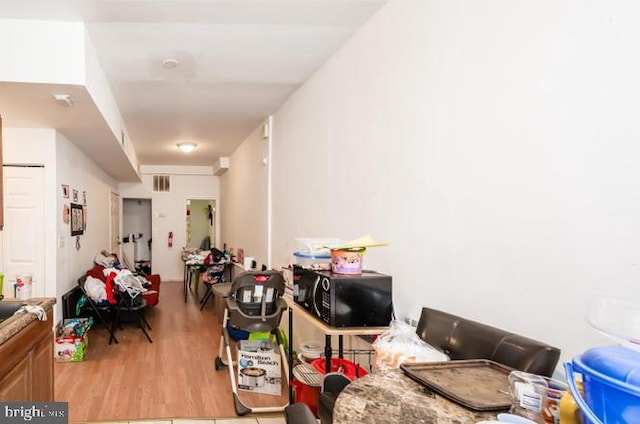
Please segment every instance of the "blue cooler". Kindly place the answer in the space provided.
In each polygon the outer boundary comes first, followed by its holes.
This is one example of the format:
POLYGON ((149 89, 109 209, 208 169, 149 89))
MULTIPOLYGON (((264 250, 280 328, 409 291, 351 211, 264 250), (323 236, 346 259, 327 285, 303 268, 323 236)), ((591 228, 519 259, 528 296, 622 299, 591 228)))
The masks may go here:
POLYGON ((628 348, 617 346, 607 346, 589 349, 584 353, 575 357, 572 362, 566 362, 564 366, 571 393, 580 408, 586 423, 601 424, 623 424, 640 423, 640 353, 628 348), (574 372, 581 373, 583 381, 584 399, 577 388, 573 376, 574 372))

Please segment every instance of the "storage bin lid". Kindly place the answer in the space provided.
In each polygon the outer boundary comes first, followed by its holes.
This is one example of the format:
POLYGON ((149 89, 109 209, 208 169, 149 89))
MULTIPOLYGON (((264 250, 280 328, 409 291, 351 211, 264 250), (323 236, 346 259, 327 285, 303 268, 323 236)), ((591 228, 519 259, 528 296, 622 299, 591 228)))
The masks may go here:
POLYGON ((640 388, 640 354, 634 350, 619 346, 605 346, 590 349, 585 352, 576 358, 579 368, 585 368, 582 370, 588 373, 594 371, 603 375, 608 378, 629 384, 640 388))
POLYGON ((329 260, 331 257, 329 253, 312 253, 314 254, 297 251, 295 253, 294 251, 294 256, 298 258, 317 260, 319 259, 322 260, 329 260))

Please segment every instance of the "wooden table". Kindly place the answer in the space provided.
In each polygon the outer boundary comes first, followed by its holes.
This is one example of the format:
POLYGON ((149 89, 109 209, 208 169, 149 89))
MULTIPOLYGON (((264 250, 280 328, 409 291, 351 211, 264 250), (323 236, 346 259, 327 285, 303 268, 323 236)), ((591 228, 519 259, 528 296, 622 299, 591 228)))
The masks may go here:
POLYGON ((333 424, 397 424, 420 423, 455 424, 471 424, 486 420, 495 420, 496 412, 479 412, 468 409, 437 394, 406 376, 399 368, 387 371, 383 371, 356 379, 345 387, 336 400, 333 412, 333 424))
POLYGON ((289 306, 290 314, 289 340, 292 341, 292 313, 295 313, 295 316, 300 318, 311 324, 325 335, 325 369, 328 373, 331 368, 332 346, 332 335, 338 335, 338 354, 339 358, 343 358, 343 336, 353 336, 376 335, 380 334, 388 330, 388 326, 378 327, 336 327, 330 326, 314 316, 304 308, 295 302, 290 295, 285 295, 284 298, 289 306))

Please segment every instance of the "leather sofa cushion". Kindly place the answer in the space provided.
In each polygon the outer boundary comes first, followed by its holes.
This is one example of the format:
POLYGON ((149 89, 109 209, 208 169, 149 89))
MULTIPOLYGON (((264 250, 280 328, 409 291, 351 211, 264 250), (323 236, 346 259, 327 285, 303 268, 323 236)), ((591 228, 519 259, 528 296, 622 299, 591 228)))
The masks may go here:
POLYGON ((519 370, 546 376, 552 376, 560 356, 560 350, 544 343, 484 324, 463 318, 444 312, 429 308, 423 308, 416 332, 421 339, 448 354, 452 360, 473 359, 487 359, 495 361, 519 370))

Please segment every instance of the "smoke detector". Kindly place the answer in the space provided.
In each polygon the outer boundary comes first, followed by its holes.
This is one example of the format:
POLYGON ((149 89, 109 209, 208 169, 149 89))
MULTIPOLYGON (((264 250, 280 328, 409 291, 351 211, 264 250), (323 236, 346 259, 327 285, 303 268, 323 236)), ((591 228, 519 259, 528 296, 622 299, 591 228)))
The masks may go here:
POLYGON ((178 64, 178 60, 177 60, 173 58, 168 58, 162 61, 162 66, 166 69, 172 69, 176 68, 178 64))
POLYGON ((70 95, 68 94, 54 94, 53 96, 57 104, 64 107, 70 107, 73 105, 73 101, 70 95))

